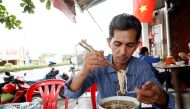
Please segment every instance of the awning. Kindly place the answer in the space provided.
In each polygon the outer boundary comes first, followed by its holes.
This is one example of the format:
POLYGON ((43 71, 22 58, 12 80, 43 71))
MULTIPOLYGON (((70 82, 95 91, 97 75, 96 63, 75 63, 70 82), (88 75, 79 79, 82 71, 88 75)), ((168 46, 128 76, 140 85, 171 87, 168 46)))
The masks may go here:
POLYGON ((76 3, 76 5, 81 11, 82 13, 85 9, 86 10, 106 0, 52 0, 53 6, 63 12, 69 19, 75 23, 76 23, 75 15, 76 17, 75 5, 76 3))
POLYGON ((66 15, 69 19, 75 23, 76 23, 76 18, 75 20, 76 13, 75 8, 75 4, 74 0, 52 0, 53 6, 58 9, 66 15))

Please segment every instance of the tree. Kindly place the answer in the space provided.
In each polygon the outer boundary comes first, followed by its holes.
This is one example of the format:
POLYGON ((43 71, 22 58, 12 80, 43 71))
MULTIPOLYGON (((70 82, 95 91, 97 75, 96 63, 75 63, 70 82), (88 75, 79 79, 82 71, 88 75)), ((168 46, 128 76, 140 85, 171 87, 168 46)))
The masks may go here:
POLYGON ((45 59, 52 57, 53 57, 57 54, 49 53, 42 53, 39 57, 40 61, 43 61, 41 62, 45 61, 45 59))
POLYGON ((71 55, 73 54, 64 54, 66 55, 62 55, 62 61, 65 63, 69 63, 70 59, 75 56, 71 55))
MULTIPOLYGON (((6 9, 6 8, 3 4, 3 0, 0 0, 0 23, 5 24, 5 27, 11 30, 12 29, 17 29, 15 28, 22 29, 21 24, 22 22, 18 19, 17 19, 15 15, 10 14, 6 9)), ((32 0, 21 0, 20 7, 23 8, 23 13, 25 13, 34 14, 35 6, 32 0)), ((49 9, 47 10, 51 9, 51 0, 40 0, 41 3, 46 3, 46 9, 49 9)))

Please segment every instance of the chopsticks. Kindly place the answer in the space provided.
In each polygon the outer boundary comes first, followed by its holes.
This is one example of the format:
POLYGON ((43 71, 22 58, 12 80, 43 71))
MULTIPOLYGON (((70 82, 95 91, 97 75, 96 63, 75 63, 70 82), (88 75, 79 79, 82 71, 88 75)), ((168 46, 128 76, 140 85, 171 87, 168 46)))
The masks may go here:
MULTIPOLYGON (((87 44, 88 43, 84 40, 81 40, 81 42, 79 42, 79 45, 86 49, 86 50, 90 52, 91 51, 95 51, 95 50, 91 45, 87 44)), ((119 68, 118 68, 108 61, 106 59, 106 63, 112 67, 112 69, 113 67, 115 71, 120 72, 119 68)))

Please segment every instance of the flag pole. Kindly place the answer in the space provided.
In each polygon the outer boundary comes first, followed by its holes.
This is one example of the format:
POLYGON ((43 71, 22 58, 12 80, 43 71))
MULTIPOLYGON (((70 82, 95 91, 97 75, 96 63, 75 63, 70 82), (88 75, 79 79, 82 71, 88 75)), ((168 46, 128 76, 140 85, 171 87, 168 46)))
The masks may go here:
POLYGON ((106 37, 107 37, 103 30, 97 22, 92 15, 88 10, 89 9, 86 10, 94 22, 95 24, 96 22, 96 24, 101 31, 104 35, 106 37))
POLYGON ((168 5, 166 1, 165 2, 165 13, 166 19, 165 17, 166 25, 166 31, 167 45, 167 55, 170 56, 171 54, 171 44, 170 33, 169 22, 168 9, 168 5))

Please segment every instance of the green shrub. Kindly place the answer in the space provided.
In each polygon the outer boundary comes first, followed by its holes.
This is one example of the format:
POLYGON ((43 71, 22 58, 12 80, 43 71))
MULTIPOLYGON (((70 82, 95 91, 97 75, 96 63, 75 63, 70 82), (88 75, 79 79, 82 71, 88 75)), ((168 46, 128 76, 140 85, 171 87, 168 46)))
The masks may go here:
MULTIPOLYGON (((47 65, 37 65, 23 66, 16 66, 10 65, 8 64, 6 68, 5 66, 0 68, 0 73, 4 73, 5 71, 14 72, 25 70, 29 70, 34 69, 45 68, 49 66, 47 65)), ((69 65, 67 64, 57 64, 55 65, 53 66, 60 66, 69 65)))

